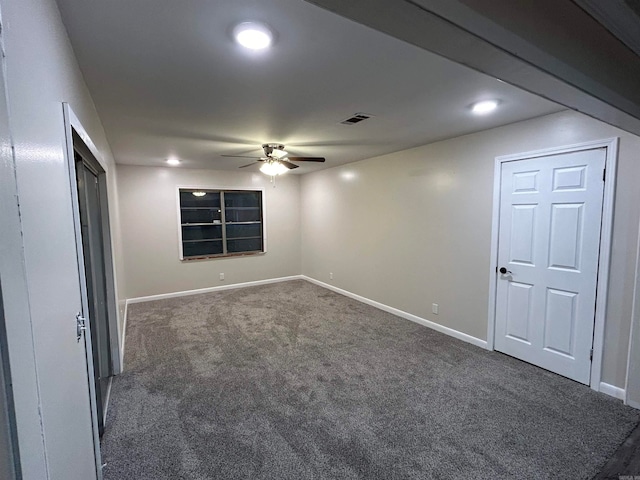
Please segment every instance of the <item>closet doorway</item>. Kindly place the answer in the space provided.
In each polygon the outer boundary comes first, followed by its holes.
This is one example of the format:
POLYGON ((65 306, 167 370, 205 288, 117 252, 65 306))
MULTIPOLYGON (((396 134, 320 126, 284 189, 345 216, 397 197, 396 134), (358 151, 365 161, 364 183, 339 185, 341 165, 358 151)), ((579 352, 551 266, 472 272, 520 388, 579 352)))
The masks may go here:
POLYGON ((115 297, 111 287, 113 283, 113 270, 111 266, 111 245, 106 187, 106 175, 104 170, 84 143, 74 131, 73 138, 73 146, 80 221, 88 304, 88 320, 91 339, 98 427, 100 436, 103 432, 111 378, 114 374, 113 323, 110 319, 115 317, 115 297))

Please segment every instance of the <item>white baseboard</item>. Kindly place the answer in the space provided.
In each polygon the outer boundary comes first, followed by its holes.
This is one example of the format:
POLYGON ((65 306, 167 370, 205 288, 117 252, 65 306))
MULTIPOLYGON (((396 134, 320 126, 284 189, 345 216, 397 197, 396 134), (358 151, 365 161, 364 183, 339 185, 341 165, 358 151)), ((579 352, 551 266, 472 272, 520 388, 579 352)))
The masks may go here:
POLYGON ((599 387, 600 392, 624 401, 626 394, 625 389, 618 387, 602 382, 600 382, 599 387))
POLYGON ((113 377, 110 377, 108 382, 106 400, 105 399, 105 404, 103 412, 103 420, 106 424, 106 421, 108 410, 110 403, 110 397, 112 389, 113 379, 113 377))
POLYGON ((122 336, 120 344, 121 345, 120 358, 120 373, 124 372, 124 357, 125 347, 126 333, 128 313, 128 307, 129 301, 127 298, 125 301, 125 305, 123 323, 122 332, 121 334, 122 336))
POLYGON ((488 346, 486 341, 420 317, 398 309, 367 298, 325 283, 310 277, 303 275, 301 277, 310 282, 377 308, 384 311, 427 327, 450 336, 488 350, 488 346))
POLYGON ((132 303, 138 303, 158 300, 186 296, 207 293, 225 290, 255 286, 282 282, 304 278, 302 275, 295 275, 293 276, 281 277, 255 281, 231 284, 192 290, 175 292, 127 299, 127 304, 132 303))

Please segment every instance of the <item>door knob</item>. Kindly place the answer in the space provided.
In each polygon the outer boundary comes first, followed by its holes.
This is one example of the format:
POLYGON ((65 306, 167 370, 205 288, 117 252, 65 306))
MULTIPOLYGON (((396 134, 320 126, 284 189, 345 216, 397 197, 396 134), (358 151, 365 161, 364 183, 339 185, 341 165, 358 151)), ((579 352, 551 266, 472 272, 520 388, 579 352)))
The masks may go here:
POLYGON ((86 330, 86 320, 84 316, 79 312, 76 316, 76 325, 77 331, 76 329, 77 337, 77 342, 79 342, 82 337, 83 332, 87 331, 86 330))
POLYGON ((512 272, 508 270, 504 267, 500 267, 499 272, 504 275, 505 274, 512 274, 512 272))

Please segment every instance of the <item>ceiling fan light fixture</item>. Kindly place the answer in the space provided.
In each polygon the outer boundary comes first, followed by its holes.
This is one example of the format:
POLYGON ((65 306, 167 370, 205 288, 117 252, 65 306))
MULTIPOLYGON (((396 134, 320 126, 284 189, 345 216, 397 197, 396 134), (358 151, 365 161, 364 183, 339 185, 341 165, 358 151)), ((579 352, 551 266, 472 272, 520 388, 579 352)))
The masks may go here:
POLYGON ((288 168, 280 162, 276 161, 267 161, 260 167, 260 171, 265 174, 270 176, 274 176, 281 175, 287 172, 288 168))
POLYGON ((233 30, 233 35, 237 43, 246 48, 252 50, 262 50, 268 48, 271 44, 273 40, 273 35, 270 29, 266 25, 255 22, 244 22, 237 25, 233 30))

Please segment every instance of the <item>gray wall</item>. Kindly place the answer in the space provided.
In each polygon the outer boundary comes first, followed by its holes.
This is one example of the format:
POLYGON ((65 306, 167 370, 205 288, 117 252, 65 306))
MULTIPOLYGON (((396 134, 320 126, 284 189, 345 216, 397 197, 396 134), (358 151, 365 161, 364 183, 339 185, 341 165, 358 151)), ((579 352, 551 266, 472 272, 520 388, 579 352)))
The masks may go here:
POLYGON ((259 172, 202 170, 164 167, 141 167, 118 165, 117 169, 122 221, 121 229, 125 268, 125 284, 127 298, 190 290, 300 274, 301 266, 300 238, 299 176, 287 175, 277 178, 274 189, 268 177, 259 172), (262 255, 185 261, 179 261, 177 186, 190 186, 206 188, 264 188, 265 192, 267 254, 262 255), (225 273, 225 281, 219 281, 219 273, 225 273))
POLYGON ((498 156, 598 139, 621 136, 615 207, 613 249, 603 364, 602 381, 624 389, 634 283, 640 197, 637 181, 640 176, 640 138, 577 113, 567 111, 306 175, 302 179, 302 273, 311 277, 479 338, 486 339, 489 289, 490 253, 494 159, 498 156), (431 303, 439 303, 440 315, 431 314, 431 303))
MULTIPOLYGON (((62 102, 68 102, 92 138, 108 167, 114 163, 103 129, 76 61, 54 0, 0 0, 3 18, 2 32, 6 55, 7 89, 14 154, 2 157, 2 221, 9 231, 2 233, 1 269, 10 358, 13 376, 21 459, 25 479, 91 479, 95 473, 93 469, 92 433, 89 415, 86 369, 82 344, 78 345, 75 339, 75 315, 80 309, 78 270, 71 202, 71 190, 66 163, 62 102)), ((112 190, 112 213, 117 214, 116 198, 112 190)), ((9 143, 2 142, 3 156, 9 143)), ((116 178, 110 168, 110 184, 116 178)), ((115 215, 111 224, 118 225, 115 215)))

